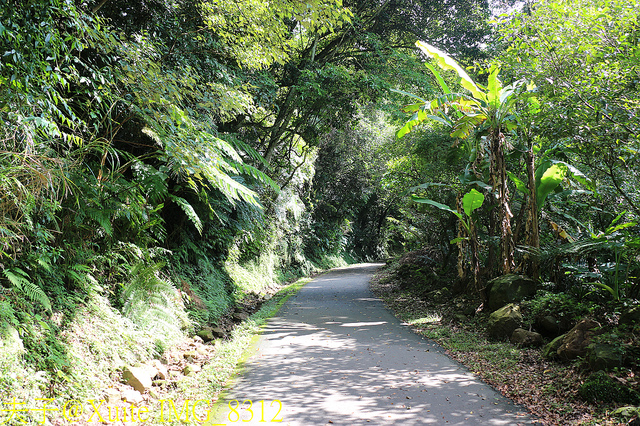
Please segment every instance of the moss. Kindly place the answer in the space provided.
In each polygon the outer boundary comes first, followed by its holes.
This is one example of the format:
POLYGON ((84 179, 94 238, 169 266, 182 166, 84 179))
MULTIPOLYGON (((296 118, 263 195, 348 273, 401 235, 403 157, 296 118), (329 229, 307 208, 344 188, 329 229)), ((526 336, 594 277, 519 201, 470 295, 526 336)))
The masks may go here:
POLYGON ((579 394, 581 398, 588 402, 610 402, 634 404, 640 403, 640 394, 636 391, 618 382, 603 371, 598 371, 590 376, 579 388, 579 394))

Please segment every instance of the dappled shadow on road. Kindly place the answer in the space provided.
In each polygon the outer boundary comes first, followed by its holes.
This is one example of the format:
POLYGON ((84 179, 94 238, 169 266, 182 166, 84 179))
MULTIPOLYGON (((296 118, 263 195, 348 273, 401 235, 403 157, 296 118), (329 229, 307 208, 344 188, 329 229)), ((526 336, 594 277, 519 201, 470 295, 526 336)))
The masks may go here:
POLYGON ((386 311, 380 301, 371 296, 366 287, 366 276, 352 268, 326 275, 311 283, 266 326, 258 355, 249 362, 247 374, 232 389, 231 398, 242 401, 251 400, 253 405, 250 409, 247 401, 239 411, 241 418, 227 406, 220 412, 222 424, 263 424, 275 418, 284 420, 281 424, 302 425, 357 425, 482 424, 491 425, 524 424, 524 418, 514 413, 515 407, 443 354, 438 346, 414 334, 386 311))

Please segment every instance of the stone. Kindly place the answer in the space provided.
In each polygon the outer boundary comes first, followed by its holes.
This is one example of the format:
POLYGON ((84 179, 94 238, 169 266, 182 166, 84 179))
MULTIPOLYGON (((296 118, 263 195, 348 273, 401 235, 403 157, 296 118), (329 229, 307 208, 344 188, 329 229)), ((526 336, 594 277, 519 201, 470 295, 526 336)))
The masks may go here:
POLYGON ((153 367, 154 374, 151 378, 156 379, 164 380, 168 379, 168 371, 165 365, 163 364, 158 360, 154 360, 149 361, 149 365, 152 369, 153 367))
POLYGON ((565 336, 566 335, 562 335, 557 337, 544 347, 542 353, 542 357, 549 359, 555 358, 558 356, 557 351, 561 345, 565 336))
POLYGON ((249 314, 245 312, 235 312, 232 316, 234 321, 238 322, 242 322, 247 320, 249 318, 249 314))
POLYGON ((619 325, 629 325, 640 324, 640 304, 629 308, 622 312, 619 319, 619 325))
POLYGON ((616 409, 611 412, 611 416, 621 418, 625 420, 629 420, 635 417, 640 417, 640 407, 630 406, 623 406, 625 407, 620 407, 616 409))
POLYGON ((211 330, 213 334, 216 338, 221 338, 225 337, 225 333, 224 330, 219 327, 215 327, 211 329, 211 330))
POLYGON ((200 340, 206 343, 211 341, 215 339, 215 337, 213 333, 212 328, 208 327, 199 331, 197 335, 193 338, 197 337, 201 339, 200 340))
POLYGON ((622 366, 623 360, 623 351, 618 345, 606 344, 593 344, 589 346, 588 345, 586 359, 591 369, 595 371, 602 370, 608 371, 614 368, 622 366))
POLYGON ((183 353, 183 358, 188 360, 197 358, 198 354, 196 351, 187 351, 183 353))
POLYGON ((123 374, 123 378, 125 382, 134 388, 137 392, 143 393, 148 390, 152 387, 152 374, 148 368, 142 367, 125 367, 123 374))
POLYGON ((201 366, 200 366, 196 364, 187 364, 184 368, 182 373, 186 376, 191 376, 201 371, 202 370, 201 366))
POLYGON ((152 390, 149 391, 149 397, 150 397, 156 400, 159 400, 161 395, 160 394, 158 391, 152 389, 152 390))
POLYGON ((463 323, 467 322, 468 320, 467 316, 461 313, 457 313, 453 315, 455 316, 454 317, 458 322, 463 323))
POLYGON ((524 298, 533 296, 536 292, 536 282, 529 278, 521 275, 509 274, 495 278, 487 283, 488 290, 487 295, 488 299, 486 308, 491 312, 496 310, 509 303, 520 303, 524 298))
POLYGON ((130 389, 127 389, 122 392, 122 400, 132 404, 137 405, 144 401, 144 399, 142 395, 139 391, 130 389))
POLYGON ((523 319, 518 305, 512 304, 508 304, 490 314, 486 329, 491 337, 498 338, 510 337, 515 329, 519 327, 523 319))
POLYGON ((196 335, 197 336, 193 336, 193 341, 197 343, 204 343, 204 341, 200 336, 196 335))
POLYGON ((592 338, 595 333, 595 329, 599 328, 599 324, 593 320, 589 319, 583 319, 567 333, 565 335, 560 346, 557 350, 558 357, 563 360, 571 360, 585 356, 587 352, 587 348, 591 343, 592 338))
POLYGON ((536 320, 536 328, 540 330, 543 335, 550 336, 558 336, 561 332, 561 328, 559 323, 555 317, 551 315, 547 315, 536 320))
POLYGON ((536 332, 529 331, 521 328, 517 328, 512 334, 510 338, 510 343, 518 345, 524 347, 535 347, 543 345, 543 340, 542 335, 536 332))
POLYGON ((116 389, 110 388, 106 390, 106 392, 104 398, 107 404, 110 405, 116 404, 122 400, 122 394, 116 389))

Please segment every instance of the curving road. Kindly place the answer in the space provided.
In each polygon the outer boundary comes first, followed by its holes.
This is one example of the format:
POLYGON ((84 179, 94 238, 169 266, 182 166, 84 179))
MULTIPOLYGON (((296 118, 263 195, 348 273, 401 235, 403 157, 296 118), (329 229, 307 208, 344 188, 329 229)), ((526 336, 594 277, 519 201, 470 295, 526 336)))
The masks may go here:
POLYGON ((278 314, 268 322, 260 339, 256 354, 248 360, 246 374, 237 380, 223 396, 225 405, 220 408, 213 424, 226 425, 265 425, 270 424, 312 426, 333 425, 516 425, 533 424, 522 408, 518 407, 478 379, 462 366, 445 355, 440 347, 412 332, 389 312, 381 301, 373 296, 367 287, 370 277, 379 265, 363 264, 331 271, 310 282, 285 304, 278 314))

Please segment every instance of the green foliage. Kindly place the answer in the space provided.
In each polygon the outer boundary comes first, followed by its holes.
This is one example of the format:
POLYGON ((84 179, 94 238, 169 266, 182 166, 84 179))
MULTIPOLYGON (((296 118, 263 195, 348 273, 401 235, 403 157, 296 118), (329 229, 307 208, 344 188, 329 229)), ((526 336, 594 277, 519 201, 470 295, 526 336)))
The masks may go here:
POLYGON ((2 271, 7 280, 20 292, 30 300, 37 303, 49 311, 51 311, 51 303, 48 297, 41 288, 32 282, 28 274, 23 270, 19 268, 7 268, 2 271))
POLYGON ((598 402, 613 402, 625 404, 636 404, 640 402, 640 394, 632 389, 623 385, 603 371, 599 371, 590 375, 580 387, 578 391, 580 397, 586 401, 595 403, 598 402))
POLYGON ((548 315, 557 316, 561 320, 569 324, 573 324, 579 321, 593 311, 593 307, 590 303, 576 299, 575 297, 565 292, 554 292, 546 290, 539 290, 534 297, 530 300, 523 302, 523 305, 528 313, 527 318, 532 320, 541 318, 548 315))

